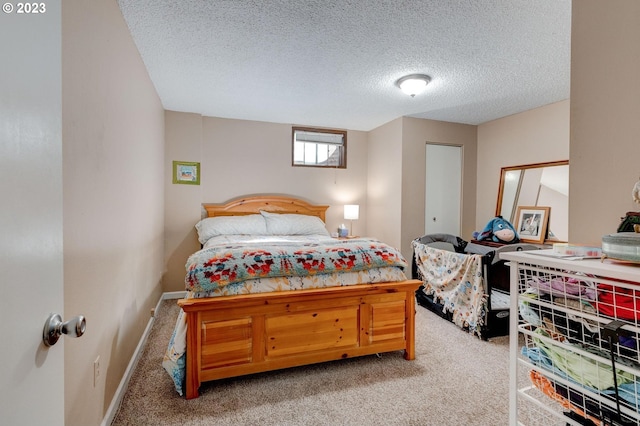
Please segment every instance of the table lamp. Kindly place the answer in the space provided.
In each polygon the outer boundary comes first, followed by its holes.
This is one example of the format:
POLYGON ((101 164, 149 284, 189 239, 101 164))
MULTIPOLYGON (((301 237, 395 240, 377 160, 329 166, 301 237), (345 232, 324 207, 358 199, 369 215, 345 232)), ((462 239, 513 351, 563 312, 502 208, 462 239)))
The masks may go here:
POLYGON ((344 208, 344 218, 345 220, 349 220, 351 221, 350 230, 350 236, 353 236, 353 232, 352 228, 353 224, 353 220, 358 220, 359 216, 359 205, 345 205, 344 208))

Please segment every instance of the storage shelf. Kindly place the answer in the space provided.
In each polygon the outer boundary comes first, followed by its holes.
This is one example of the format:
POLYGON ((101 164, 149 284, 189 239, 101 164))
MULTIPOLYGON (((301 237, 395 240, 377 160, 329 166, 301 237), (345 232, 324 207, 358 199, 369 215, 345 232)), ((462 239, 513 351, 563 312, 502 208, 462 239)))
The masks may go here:
POLYGON ((511 273, 510 424, 537 425, 566 424, 583 425, 586 418, 597 424, 626 424, 640 426, 640 289, 640 268, 590 260, 579 261, 565 260, 523 252, 509 252, 500 257, 510 262, 511 273), (612 351, 615 364, 615 377, 612 365, 612 351))

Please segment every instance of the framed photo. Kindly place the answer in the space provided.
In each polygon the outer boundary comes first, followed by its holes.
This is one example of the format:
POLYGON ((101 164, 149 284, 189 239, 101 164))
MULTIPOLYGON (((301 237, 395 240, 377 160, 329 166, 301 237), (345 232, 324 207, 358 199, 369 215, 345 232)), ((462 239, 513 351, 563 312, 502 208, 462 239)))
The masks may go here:
POLYGON ((191 162, 173 161, 173 184, 181 184, 200 185, 200 162, 191 162))
POLYGON ((549 219, 550 207, 528 206, 519 206, 517 210, 516 222, 515 226, 521 242, 538 243, 543 244, 545 242, 549 219))

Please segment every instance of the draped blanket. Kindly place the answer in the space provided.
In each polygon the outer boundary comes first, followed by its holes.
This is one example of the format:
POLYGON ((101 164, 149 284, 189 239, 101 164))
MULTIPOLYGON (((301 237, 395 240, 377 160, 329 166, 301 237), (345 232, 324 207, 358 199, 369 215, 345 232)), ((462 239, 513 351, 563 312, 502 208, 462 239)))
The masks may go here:
POLYGON ((253 244, 246 243, 221 245, 202 249, 189 257, 186 264, 187 274, 185 279, 186 291, 207 292, 232 284, 258 278, 271 278, 289 276, 309 276, 319 274, 330 274, 342 272, 356 272, 370 269, 394 266, 403 269, 408 265, 398 250, 376 240, 370 239, 361 239, 332 240, 303 243, 297 242, 261 242, 253 244))
POLYGON ((452 322, 462 328, 467 329, 473 334, 481 336, 481 329, 484 324, 487 310, 487 296, 484 289, 482 262, 482 256, 477 254, 464 254, 438 249, 413 241, 414 254, 417 267, 423 281, 425 294, 434 296, 437 301, 443 304, 443 311, 452 313, 452 322))

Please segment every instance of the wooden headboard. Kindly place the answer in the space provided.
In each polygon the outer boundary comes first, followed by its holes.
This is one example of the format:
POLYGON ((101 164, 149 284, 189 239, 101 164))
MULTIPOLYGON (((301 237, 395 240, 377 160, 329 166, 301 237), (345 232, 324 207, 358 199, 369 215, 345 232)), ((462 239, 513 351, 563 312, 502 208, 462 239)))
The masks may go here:
POLYGON ((329 206, 314 205, 302 200, 285 196, 260 195, 235 199, 223 204, 218 204, 204 203, 203 206, 207 213, 207 217, 224 216, 230 216, 254 214, 264 211, 278 213, 291 213, 315 216, 319 217, 324 223, 325 219, 325 213, 329 206))

